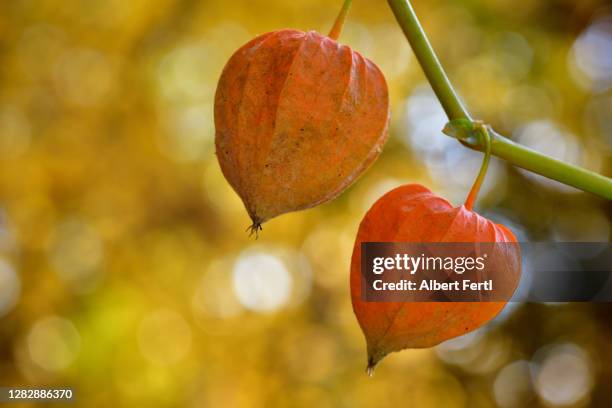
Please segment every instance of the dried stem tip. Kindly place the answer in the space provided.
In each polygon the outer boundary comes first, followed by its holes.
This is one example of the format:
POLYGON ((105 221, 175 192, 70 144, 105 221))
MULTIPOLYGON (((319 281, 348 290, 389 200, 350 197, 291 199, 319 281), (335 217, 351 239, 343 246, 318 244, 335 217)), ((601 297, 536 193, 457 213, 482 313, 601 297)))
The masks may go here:
POLYGON ((247 227, 246 231, 249 232, 249 237, 253 235, 254 234, 256 235, 256 239, 258 239, 258 235, 259 231, 262 231, 263 229, 260 222, 256 221, 254 221, 253 224, 248 227, 247 227))

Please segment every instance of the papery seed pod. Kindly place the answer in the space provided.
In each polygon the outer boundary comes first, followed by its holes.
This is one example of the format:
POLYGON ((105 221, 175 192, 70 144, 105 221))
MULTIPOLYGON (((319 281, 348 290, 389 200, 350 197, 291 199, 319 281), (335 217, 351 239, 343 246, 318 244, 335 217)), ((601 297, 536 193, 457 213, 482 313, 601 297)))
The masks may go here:
MULTIPOLYGON (((353 251, 350 280, 353 309, 367 341, 368 365, 370 370, 388 353, 408 348, 422 348, 435 346, 443 341, 462 335, 479 327, 494 318, 503 308, 506 302, 502 301, 482 302, 366 302, 362 296, 361 253, 361 242, 405 242, 516 243, 516 238, 510 230, 483 217, 464 206, 454 208, 447 200, 435 195, 421 185, 413 184, 399 187, 389 192, 378 200, 366 214, 360 225, 353 251)), ((500 245, 500 251, 496 255, 497 261, 502 266, 503 278, 513 294, 520 279, 520 249, 518 245, 500 245)))
POLYGON ((261 35, 240 48, 231 58, 225 67, 218 84, 215 101, 216 151, 221 168, 226 178, 242 199, 253 222, 255 232, 262 222, 284 213, 310 208, 335 198, 360 176, 379 155, 386 140, 389 115, 388 91, 384 76, 373 63, 348 47, 313 31, 307 32, 286 29, 261 35))

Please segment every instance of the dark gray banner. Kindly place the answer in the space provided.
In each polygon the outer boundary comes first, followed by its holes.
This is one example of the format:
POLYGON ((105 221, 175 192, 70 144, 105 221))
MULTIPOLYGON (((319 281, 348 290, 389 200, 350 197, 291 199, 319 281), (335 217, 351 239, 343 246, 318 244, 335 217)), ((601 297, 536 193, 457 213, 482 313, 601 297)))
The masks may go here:
POLYGON ((524 243, 391 243, 369 242, 361 245, 361 291, 363 300, 375 302, 495 302, 503 301, 536 302, 612 302, 612 245, 605 243, 532 242, 524 243))

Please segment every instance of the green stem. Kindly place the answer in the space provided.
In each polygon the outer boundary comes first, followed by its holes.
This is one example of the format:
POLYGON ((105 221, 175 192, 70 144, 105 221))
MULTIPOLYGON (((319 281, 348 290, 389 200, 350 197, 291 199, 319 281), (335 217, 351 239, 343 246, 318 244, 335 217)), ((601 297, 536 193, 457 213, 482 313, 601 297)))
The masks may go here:
POLYGON ((341 33, 348 13, 353 0, 345 0, 342 7, 330 32, 327 36, 337 41, 341 33))
MULTIPOLYGON (((514 165, 574 187, 600 196, 612 200, 612 179, 606 177, 580 167, 569 164, 545 155, 518 144, 494 132, 491 132, 491 153, 496 156, 514 165)), ((409 42, 436 95, 450 120, 459 119, 466 119, 471 120, 471 116, 460 100, 430 44, 414 10, 408 0, 387 0, 397 20, 409 42)), ((470 147, 482 151, 487 147, 481 144, 465 144, 470 147)))
MULTIPOLYGON (((492 135, 491 148, 492 154, 514 165, 574 187, 584 191, 598 195, 612 201, 612 179, 592 171, 556 159, 516 143, 505 137, 493 132, 492 135)), ((482 150, 482 146, 472 146, 477 150, 482 150)))
POLYGON ((485 145, 484 158, 478 175, 467 197, 464 205, 466 209, 471 210, 472 209, 485 178, 489 165, 491 153, 491 142, 489 133, 485 125, 481 122, 476 122, 476 131, 480 135, 479 139, 483 140, 485 145))
POLYGON ((410 2, 403 0, 388 0, 390 6, 424 71, 427 78, 450 120, 463 118, 470 119, 470 115, 453 88, 426 35, 410 2))

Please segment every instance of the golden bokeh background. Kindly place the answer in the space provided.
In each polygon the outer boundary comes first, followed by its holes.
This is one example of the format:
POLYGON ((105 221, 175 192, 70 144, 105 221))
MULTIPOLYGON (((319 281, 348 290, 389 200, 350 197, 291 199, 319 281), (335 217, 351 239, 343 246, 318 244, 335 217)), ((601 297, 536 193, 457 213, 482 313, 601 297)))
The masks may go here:
MULTIPOLYGON (((355 0, 341 40, 377 63, 386 75, 392 98, 391 136, 383 154, 365 176, 333 203, 269 221, 257 241, 244 232, 250 221, 239 199, 223 178, 214 154, 213 98, 219 73, 234 50, 257 34, 285 27, 328 32, 342 1, 218 0, 5 0, 0 3, 0 386, 75 388, 75 407, 454 407, 609 406, 612 399, 612 308, 606 304, 510 304, 495 322, 478 331, 432 349, 406 351, 388 356, 372 379, 365 376, 365 344, 349 304, 348 266, 357 225, 370 204, 387 190, 406 182, 421 182, 458 205, 464 199, 482 158, 439 132, 446 120, 385 1, 355 0)), ((414 5, 454 83, 476 117, 484 119, 502 133, 526 145, 610 176, 612 172, 612 10, 606 0, 417 0, 414 5)), ((477 210, 511 228, 522 241, 610 241, 611 203, 526 173, 494 158, 477 210)))

